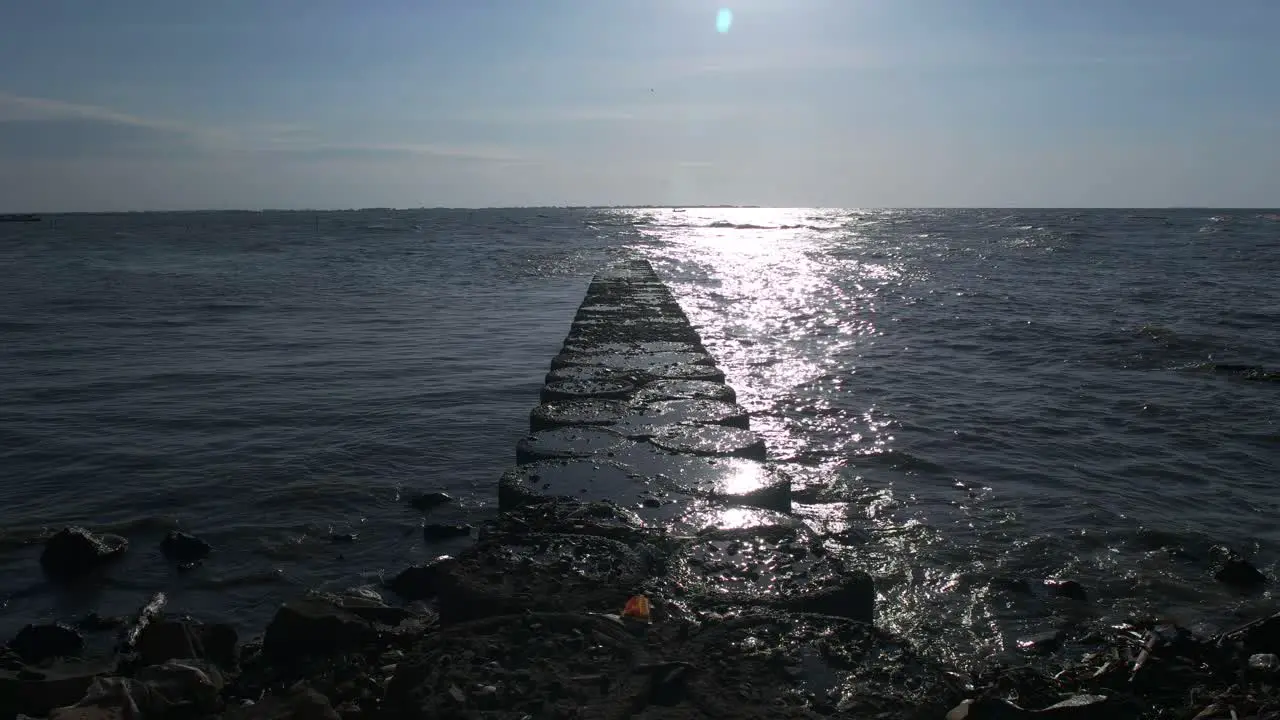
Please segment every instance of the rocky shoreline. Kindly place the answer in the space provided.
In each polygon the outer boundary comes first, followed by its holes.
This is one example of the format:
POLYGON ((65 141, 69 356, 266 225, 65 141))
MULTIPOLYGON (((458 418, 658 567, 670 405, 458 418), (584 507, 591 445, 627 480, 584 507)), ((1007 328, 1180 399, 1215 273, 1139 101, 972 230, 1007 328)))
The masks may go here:
MULTIPOLYGON (((170 610, 159 593, 132 618, 86 617, 74 622, 25 627, 0 652, 0 720, 18 716, 92 720, 98 718, 679 718, 1197 718, 1280 718, 1280 613, 1231 632, 1207 638, 1159 621, 1086 628, 1027 641, 1035 663, 952 668, 916 653, 909 642, 875 627, 875 581, 840 560, 846 537, 818 535, 791 514, 791 481, 768 462, 765 447, 682 311, 646 262, 612 266, 594 279, 529 421, 531 432, 516 448, 516 467, 499 480, 499 517, 480 526, 424 525, 424 541, 474 534, 476 543, 462 553, 405 569, 379 586, 287 598, 261 636, 242 640, 231 626, 203 623, 170 610), (647 599, 647 619, 622 612, 637 595, 647 599), (1055 652, 1069 643, 1071 659, 1055 652)), ((70 588, 90 587, 129 548, 126 540, 69 527, 48 539, 41 562, 47 578, 70 588)), ((159 550, 181 568, 204 563, 213 548, 196 537, 171 532, 159 550)), ((1267 582, 1238 557, 1226 556, 1218 579, 1241 586, 1267 582)), ((451 500, 444 493, 424 493, 409 502, 423 512, 451 500)), ((1072 597, 1084 591, 1064 581, 1053 590, 1072 597)))

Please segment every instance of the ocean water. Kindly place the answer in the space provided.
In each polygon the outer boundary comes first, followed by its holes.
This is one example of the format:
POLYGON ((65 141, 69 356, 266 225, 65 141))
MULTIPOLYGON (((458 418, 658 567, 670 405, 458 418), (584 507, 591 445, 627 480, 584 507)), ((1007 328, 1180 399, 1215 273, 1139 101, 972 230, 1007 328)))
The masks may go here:
POLYGON ((406 492, 441 489, 459 498, 430 521, 480 521, 495 512, 497 477, 514 462, 514 446, 591 275, 606 261, 638 252, 667 279, 779 460, 797 479, 799 513, 820 530, 854 529, 862 539, 846 552, 878 579, 881 621, 942 656, 966 658, 1009 649, 1022 634, 1079 622, 1153 612, 1193 625, 1226 627, 1273 605, 1272 591, 1241 594, 1212 580, 1209 546, 1229 544, 1276 578, 1280 532, 1280 381, 1280 314, 1280 216, 1268 212, 1217 210, 1130 211, 689 209, 374 210, 325 213, 204 213, 64 216, 34 225, 0 225, 0 637, 33 620, 133 611, 158 589, 181 611, 259 631, 282 598, 310 587, 349 588, 461 545, 423 545, 420 514, 404 503, 406 492), (133 549, 103 584, 66 591, 46 584, 38 570, 39 539, 69 522, 124 534, 133 549), (217 553, 199 570, 181 575, 161 561, 156 544, 175 526, 211 540, 217 553), (1090 594, 1087 604, 1049 596, 1037 584, 1052 577, 1076 579, 1090 594))

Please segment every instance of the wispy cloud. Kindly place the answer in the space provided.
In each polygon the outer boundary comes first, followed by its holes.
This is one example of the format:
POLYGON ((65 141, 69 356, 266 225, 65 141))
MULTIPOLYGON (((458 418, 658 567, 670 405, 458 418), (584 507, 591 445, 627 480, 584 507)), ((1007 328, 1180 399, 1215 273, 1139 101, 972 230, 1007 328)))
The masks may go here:
POLYGON ((53 99, 17 95, 0 92, 0 122, 28 122, 74 120, 84 120, 172 131, 187 131, 188 127, 172 121, 141 117, 100 106, 82 104, 53 99))
POLYGON ((181 150, 211 153, 276 153, 299 157, 335 158, 340 156, 432 158, 502 163, 532 162, 527 153, 493 145, 329 137, 305 125, 293 123, 272 123, 229 128, 200 126, 123 112, 107 107, 0 92, 0 151, 29 155, 55 152, 62 156, 99 154, 103 151, 142 152, 148 150, 171 153, 181 150))

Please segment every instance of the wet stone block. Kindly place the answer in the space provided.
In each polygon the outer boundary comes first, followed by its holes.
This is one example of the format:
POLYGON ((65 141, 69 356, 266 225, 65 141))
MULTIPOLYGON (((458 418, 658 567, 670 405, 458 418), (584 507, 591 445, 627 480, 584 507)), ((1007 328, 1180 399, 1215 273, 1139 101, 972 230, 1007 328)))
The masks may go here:
POLYGON ((940 665, 919 656, 907 644, 867 624, 842 619, 800 614, 769 612, 738 617, 707 625, 695 638, 688 652, 704 671, 689 679, 689 692, 701 698, 699 705, 712 715, 734 716, 735 703, 767 708, 780 713, 802 710, 844 718, 942 718, 961 696, 940 665))
POLYGON ((672 593, 687 595, 712 606, 735 607, 756 606, 800 612, 812 612, 847 618, 869 623, 873 621, 875 596, 871 578, 864 573, 849 568, 838 558, 826 552, 820 541, 804 530, 793 526, 776 525, 746 528, 715 530, 701 533, 669 562, 669 582, 674 582, 672 593))
POLYGON ((569 366, 598 366, 621 370, 637 370, 644 371, 663 366, 678 365, 697 365, 714 366, 714 359, 707 353, 598 353, 584 354, 562 353, 551 360, 551 370, 569 366))
POLYGON ((635 406, 629 415, 614 424, 614 429, 632 438, 650 437, 675 425, 718 425, 743 429, 749 429, 749 413, 743 408, 733 403, 714 400, 694 399, 661 401, 635 406))
POLYGON ((545 461, 520 466, 505 473, 499 481, 499 509, 505 511, 562 497, 587 502, 612 501, 635 511, 644 519, 652 519, 652 511, 677 501, 677 497, 658 480, 640 474, 617 462, 588 459, 563 461, 545 461))
POLYGON ((600 353, 705 353, 705 348, 696 343, 672 342, 618 342, 584 343, 566 342, 562 347, 562 353, 573 353, 577 354, 600 353))
POLYGON ((700 339, 696 332, 686 322, 670 324, 656 324, 619 326, 615 323, 593 323, 584 325, 576 324, 570 328, 568 338, 575 343, 616 342, 623 341, 648 342, 676 342, 697 343, 700 339))
POLYGON ((587 381, 620 380, 638 385, 649 378, 641 377, 641 373, 632 372, 601 366, 564 366, 548 372, 544 379, 545 384, 567 381, 587 381))
POLYGON ((754 431, 716 425, 684 425, 670 427, 660 430, 649 437, 649 442, 661 449, 675 453, 709 456, 740 457, 764 461, 767 453, 763 440, 754 431))
POLYGON ((387 687, 384 714, 409 720, 445 718, 594 718, 625 717, 618 710, 632 706, 632 699, 642 691, 649 678, 634 672, 636 661, 643 652, 643 642, 616 622, 590 615, 536 613, 493 618, 446 627, 427 636, 411 657, 400 663, 387 687))
POLYGON ((525 464, 542 460, 581 458, 595 456, 604 457, 627 448, 634 443, 619 434, 600 428, 580 427, 564 427, 538 431, 523 438, 517 443, 516 454, 516 464, 525 464))
POLYGON ((530 414, 530 429, 535 432, 556 427, 577 426, 606 426, 615 424, 630 416, 630 408, 625 402, 605 399, 577 399, 553 401, 537 406, 530 414))
POLYGON ((602 379, 598 380, 564 380, 548 383, 543 387, 540 397, 543 402, 558 400, 597 398, 604 399, 627 399, 635 393, 636 385, 629 380, 615 379, 602 379))
POLYGON ((493 537, 459 556, 456 561, 441 568, 437 581, 440 617, 443 622, 458 622, 490 616, 544 610, 563 611, 617 612, 631 595, 636 593, 650 577, 650 559, 621 542, 591 535, 531 533, 493 537))
POLYGON ((713 365, 697 364, 672 364, 649 369, 645 373, 654 379, 663 380, 694 380, 721 383, 725 381, 726 377, 723 371, 713 365))
POLYGON ((726 458, 671 454, 656 449, 640 446, 618 457, 634 474, 650 479, 653 485, 676 495, 684 495, 711 500, 731 505, 747 505, 787 513, 791 511, 791 478, 772 466, 752 459, 726 458))
POLYGON ((654 402, 667 400, 698 399, 720 400, 726 402, 736 402, 736 394, 731 387, 717 382, 690 380, 659 380, 647 384, 640 390, 635 393, 635 400, 642 403, 654 402))

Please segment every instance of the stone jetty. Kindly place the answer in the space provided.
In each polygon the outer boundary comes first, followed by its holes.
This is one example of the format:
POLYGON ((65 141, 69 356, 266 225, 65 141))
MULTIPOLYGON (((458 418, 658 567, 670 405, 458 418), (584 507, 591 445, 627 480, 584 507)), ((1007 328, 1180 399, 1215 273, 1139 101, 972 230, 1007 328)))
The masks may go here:
MULTIPOLYGON (((844 564, 837 538, 820 537, 791 514, 791 479, 769 461, 767 448, 672 294, 645 261, 625 261, 594 277, 529 418, 529 433, 514 448, 513 467, 498 480, 499 513, 482 524, 466 552, 405 569, 376 586, 287 598, 261 636, 241 641, 233 629, 167 612, 160 592, 132 618, 90 618, 23 629, 0 655, 0 719, 23 716, 84 720, 103 718, 489 718, 498 719, 907 718, 1278 718, 1280 615, 1207 639, 1161 623, 1075 628, 1053 644, 1091 650, 1068 661, 1018 666, 985 663, 963 673, 921 656, 904 640, 876 627, 874 579, 844 564), (117 638, 108 657, 87 657, 85 635, 106 632, 117 638)), ((70 527, 50 539, 43 568, 50 578, 85 582, 130 548, 125 540, 70 527)), ((197 537, 173 536, 160 549, 171 562, 202 563, 210 548, 197 537)), ((423 542, 473 533, 470 526, 427 525, 423 542)), ((452 499, 439 491, 411 497, 408 506, 425 511, 452 499)))

